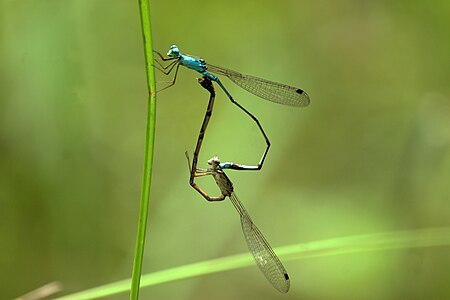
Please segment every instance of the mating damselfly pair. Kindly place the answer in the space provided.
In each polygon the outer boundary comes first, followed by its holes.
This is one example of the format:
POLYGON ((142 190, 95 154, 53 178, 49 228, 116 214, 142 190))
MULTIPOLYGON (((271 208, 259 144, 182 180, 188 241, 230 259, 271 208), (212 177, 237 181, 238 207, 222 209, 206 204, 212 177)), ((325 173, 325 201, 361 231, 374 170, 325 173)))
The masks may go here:
POLYGON ((278 291, 286 293, 290 287, 289 277, 284 267, 262 234, 253 222, 246 210, 235 194, 233 185, 223 170, 227 169, 242 170, 261 170, 270 146, 270 142, 259 121, 256 117, 234 99, 217 76, 211 73, 225 76, 244 89, 264 99, 277 103, 293 106, 307 106, 310 101, 308 94, 299 88, 240 73, 232 70, 206 63, 203 59, 181 53, 176 45, 172 45, 167 53, 168 57, 164 57, 158 52, 154 51, 162 61, 170 61, 165 66, 156 59, 157 68, 168 76, 175 69, 173 80, 164 89, 174 85, 180 65, 196 71, 202 74, 203 78, 199 79, 200 84, 210 93, 210 98, 193 157, 192 166, 190 165, 188 153, 185 154, 188 159, 190 171, 190 183, 207 201, 220 201, 228 197, 240 215, 242 229, 249 249, 261 271, 269 281, 278 291), (261 159, 257 165, 247 165, 230 162, 221 163, 217 155, 207 162, 212 166, 208 169, 197 168, 198 157, 202 143, 214 106, 215 93, 212 82, 216 82, 226 94, 230 101, 246 113, 256 123, 266 142, 266 148, 261 159), (217 197, 211 197, 194 182, 195 177, 207 176, 212 174, 222 194, 217 197))

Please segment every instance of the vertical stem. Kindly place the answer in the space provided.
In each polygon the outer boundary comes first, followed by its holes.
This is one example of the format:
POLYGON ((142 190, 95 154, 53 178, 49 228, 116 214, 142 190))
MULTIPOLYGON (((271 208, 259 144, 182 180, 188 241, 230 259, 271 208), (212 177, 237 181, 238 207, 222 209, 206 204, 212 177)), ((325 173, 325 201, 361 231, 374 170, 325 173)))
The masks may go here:
POLYGON ((151 26, 150 17, 150 9, 149 0, 139 0, 140 18, 144 44, 148 97, 148 107, 145 150, 143 174, 140 201, 140 207, 137 234, 135 254, 133 265, 132 279, 130 295, 130 300, 137 300, 139 295, 139 288, 142 269, 143 258, 147 225, 148 219, 149 195, 150 195, 152 167, 154 147, 155 132, 156 102, 156 86, 154 70, 152 65, 153 61, 151 26))

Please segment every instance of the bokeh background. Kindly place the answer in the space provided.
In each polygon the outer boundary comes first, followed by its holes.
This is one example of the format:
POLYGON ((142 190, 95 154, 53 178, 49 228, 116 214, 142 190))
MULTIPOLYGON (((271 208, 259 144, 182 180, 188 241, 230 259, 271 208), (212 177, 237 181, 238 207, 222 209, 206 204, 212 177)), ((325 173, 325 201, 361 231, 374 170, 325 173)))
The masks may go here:
MULTIPOLYGON (((224 80, 231 93, 260 119, 273 144, 262 172, 228 172, 243 203, 273 246, 278 246, 350 235, 450 225, 450 18, 450 1, 180 1, 152 1, 152 17, 155 48, 164 53, 173 42, 185 53, 198 55, 212 63, 303 88, 311 95, 311 105, 303 110, 265 102, 224 80)), ((24 1, 0 0, 0 299, 10 299, 55 279, 63 283, 66 294, 131 277, 144 149, 147 96, 142 41, 137 1, 24 1)), ((196 83, 197 73, 181 68, 176 86, 158 94, 156 141, 149 227, 144 268, 145 273, 247 251, 237 214, 229 202, 207 203, 189 186, 185 150, 193 151, 209 95, 196 83)), ((443 247, 354 254, 285 262, 293 283, 289 294, 280 296, 254 267, 150 287, 141 292, 142 299, 437 299, 450 299, 450 248, 443 247)), ((224 160, 245 163, 257 163, 265 145, 252 121, 230 104, 220 90, 200 159, 201 166, 216 153, 224 160)), ((200 181, 211 194, 217 192, 212 178, 200 181)), ((110 299, 128 299, 127 293, 110 299)), ((158 72, 158 80, 169 80, 158 72)))

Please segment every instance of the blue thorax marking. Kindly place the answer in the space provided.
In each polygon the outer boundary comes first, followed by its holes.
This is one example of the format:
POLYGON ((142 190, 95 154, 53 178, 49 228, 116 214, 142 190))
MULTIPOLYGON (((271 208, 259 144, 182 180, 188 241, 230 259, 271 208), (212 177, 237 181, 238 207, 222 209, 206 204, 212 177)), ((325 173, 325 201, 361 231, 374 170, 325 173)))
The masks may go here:
POLYGON ((222 162, 219 166, 219 169, 223 170, 225 169, 229 169, 231 167, 231 163, 227 162, 223 163, 222 162))
POLYGON ((167 54, 168 56, 172 58, 176 58, 178 61, 178 63, 188 68, 196 71, 206 76, 211 80, 219 83, 220 85, 220 82, 217 77, 207 72, 207 68, 206 63, 203 59, 196 58, 188 55, 185 55, 181 54, 179 49, 176 45, 172 45, 169 50, 167 54))
POLYGON ((199 72, 201 73, 205 72, 207 68, 204 60, 195 58, 190 56, 184 55, 180 55, 179 62, 182 65, 199 72))
POLYGON ((188 68, 196 71, 206 76, 213 81, 217 82, 218 78, 208 72, 207 71, 207 67, 205 61, 202 59, 195 58, 187 55, 182 55, 182 53, 179 57, 179 63, 184 66, 188 68))

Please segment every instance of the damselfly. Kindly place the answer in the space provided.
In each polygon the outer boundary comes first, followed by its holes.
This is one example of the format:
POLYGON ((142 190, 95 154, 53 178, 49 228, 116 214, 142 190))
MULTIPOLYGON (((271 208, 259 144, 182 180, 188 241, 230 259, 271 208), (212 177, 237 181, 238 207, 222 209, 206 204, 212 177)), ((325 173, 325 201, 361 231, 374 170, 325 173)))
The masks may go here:
MULTIPOLYGON (((190 169, 191 177, 191 184, 207 201, 221 201, 228 197, 240 215, 241 226, 248 247, 258 266, 269 282, 279 291, 283 293, 287 293, 290 287, 290 282, 288 274, 283 265, 261 232, 253 222, 250 216, 238 198, 236 194, 232 183, 222 169, 219 158, 216 156, 207 161, 211 168, 207 169, 190 169), (213 176, 221 192, 221 196, 210 196, 197 185, 194 181, 195 177, 207 176, 208 174, 213 176)), ((188 155, 186 151, 189 168, 191 168, 188 155)))
MULTIPOLYGON (((189 55, 182 54, 176 45, 172 45, 167 53, 168 57, 163 57, 159 52, 154 51, 162 61, 171 61, 165 66, 157 60, 155 67, 168 76, 175 68, 175 73, 173 79, 165 89, 175 84, 179 67, 181 65, 198 72, 202 74, 219 85, 233 104, 237 106, 253 119, 257 125, 265 139, 266 144, 266 148, 260 161, 257 166, 252 167, 246 166, 245 170, 259 170, 262 168, 265 158, 270 147, 270 142, 259 121, 256 117, 234 99, 222 83, 218 77, 212 74, 222 75, 227 77, 239 86, 257 96, 270 101, 281 104, 300 107, 309 105, 310 100, 308 94, 299 88, 240 73, 229 69, 209 64, 205 60, 189 55)), ((239 165, 235 165, 234 168, 239 170, 239 165)))

